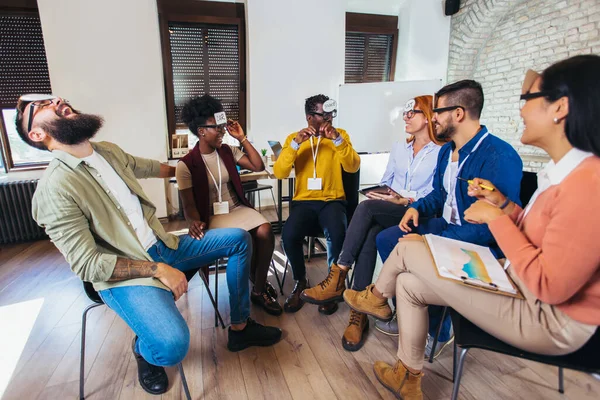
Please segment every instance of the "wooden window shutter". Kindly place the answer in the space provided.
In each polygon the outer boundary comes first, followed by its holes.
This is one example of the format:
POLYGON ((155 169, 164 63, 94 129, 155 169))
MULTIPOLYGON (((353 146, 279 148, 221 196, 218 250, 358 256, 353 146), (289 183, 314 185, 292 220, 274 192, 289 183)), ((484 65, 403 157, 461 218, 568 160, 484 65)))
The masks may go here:
POLYGON ((186 101, 190 98, 198 95, 209 94, 222 101, 225 111, 230 119, 239 120, 240 112, 240 56, 238 38, 238 25, 224 25, 183 22, 168 22, 172 66, 176 124, 182 124, 181 117, 181 110, 186 101))
POLYGON ((393 61, 393 53, 394 35, 390 34, 372 34, 368 33, 346 32, 345 78, 345 83, 378 82, 389 81, 391 73, 393 61))
POLYGON ((1 13, 0 18, 0 72, 0 104, 4 106, 14 106, 21 95, 28 93, 51 93, 51 87, 39 15, 35 13, 1 13))

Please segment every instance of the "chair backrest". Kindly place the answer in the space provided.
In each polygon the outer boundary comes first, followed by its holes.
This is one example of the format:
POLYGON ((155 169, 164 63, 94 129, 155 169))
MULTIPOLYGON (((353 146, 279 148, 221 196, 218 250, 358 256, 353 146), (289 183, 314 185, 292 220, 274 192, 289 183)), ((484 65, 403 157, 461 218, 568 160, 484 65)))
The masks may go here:
POLYGON ((521 182, 520 191, 520 198, 522 206, 525 207, 529 202, 533 194, 537 189, 537 174, 532 172, 524 171, 523 170, 523 174, 521 182))
POLYGON ((359 200, 359 196, 358 192, 360 185, 360 169, 354 173, 350 173, 343 170, 342 167, 342 176, 343 186, 345 193, 347 203, 346 210, 348 225, 358 205, 359 200))
POLYGON ((97 292, 94 288, 92 283, 83 281, 83 283, 84 291, 88 298, 95 303, 104 303, 97 292))

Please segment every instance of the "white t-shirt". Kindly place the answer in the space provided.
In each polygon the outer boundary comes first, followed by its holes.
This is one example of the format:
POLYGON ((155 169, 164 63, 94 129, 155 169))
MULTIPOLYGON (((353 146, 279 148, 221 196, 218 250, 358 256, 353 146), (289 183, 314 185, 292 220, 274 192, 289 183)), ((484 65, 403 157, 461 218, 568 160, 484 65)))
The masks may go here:
POLYGON ((157 242, 157 238, 144 217, 139 199, 128 187, 123 180, 106 160, 98 152, 94 151, 91 155, 82 159, 95 169, 99 174, 93 178, 102 180, 109 188, 111 192, 118 202, 127 216, 142 246, 147 250, 157 242))
POLYGON ((450 224, 461 225, 457 202, 456 197, 456 187, 458 167, 458 161, 448 163, 446 171, 444 175, 444 187, 448 195, 446 201, 446 205, 450 206, 452 210, 450 220, 446 220, 450 224))

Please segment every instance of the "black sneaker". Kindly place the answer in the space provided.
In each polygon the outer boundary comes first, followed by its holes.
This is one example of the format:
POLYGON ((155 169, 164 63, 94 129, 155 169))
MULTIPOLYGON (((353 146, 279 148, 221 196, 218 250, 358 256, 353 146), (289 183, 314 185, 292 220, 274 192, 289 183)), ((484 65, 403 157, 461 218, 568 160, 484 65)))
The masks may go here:
POLYGON ((166 393, 168 389, 168 377, 163 367, 153 365, 147 362, 140 354, 135 351, 135 345, 137 340, 137 336, 133 338, 132 349, 138 365, 138 379, 141 387, 148 393, 155 395, 166 393))
POLYGON ((280 341, 282 333, 281 329, 275 327, 265 326, 259 324, 250 318, 248 318, 246 327, 240 331, 233 331, 230 326, 228 333, 228 342, 227 346, 228 350, 235 352, 240 351, 252 346, 270 346, 275 344, 280 341))

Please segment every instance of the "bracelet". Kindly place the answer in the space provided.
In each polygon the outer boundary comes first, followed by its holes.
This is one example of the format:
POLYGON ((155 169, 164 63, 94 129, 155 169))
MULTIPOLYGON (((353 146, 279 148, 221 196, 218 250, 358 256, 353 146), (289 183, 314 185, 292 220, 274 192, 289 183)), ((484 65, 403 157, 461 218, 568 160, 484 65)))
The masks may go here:
POLYGON ((499 209, 503 210, 504 209, 509 205, 510 201, 509 197, 508 199, 507 197, 506 200, 500 207, 499 205, 499 209))
POLYGON ((240 145, 241 145, 247 140, 247 136, 246 136, 240 141, 240 145))

